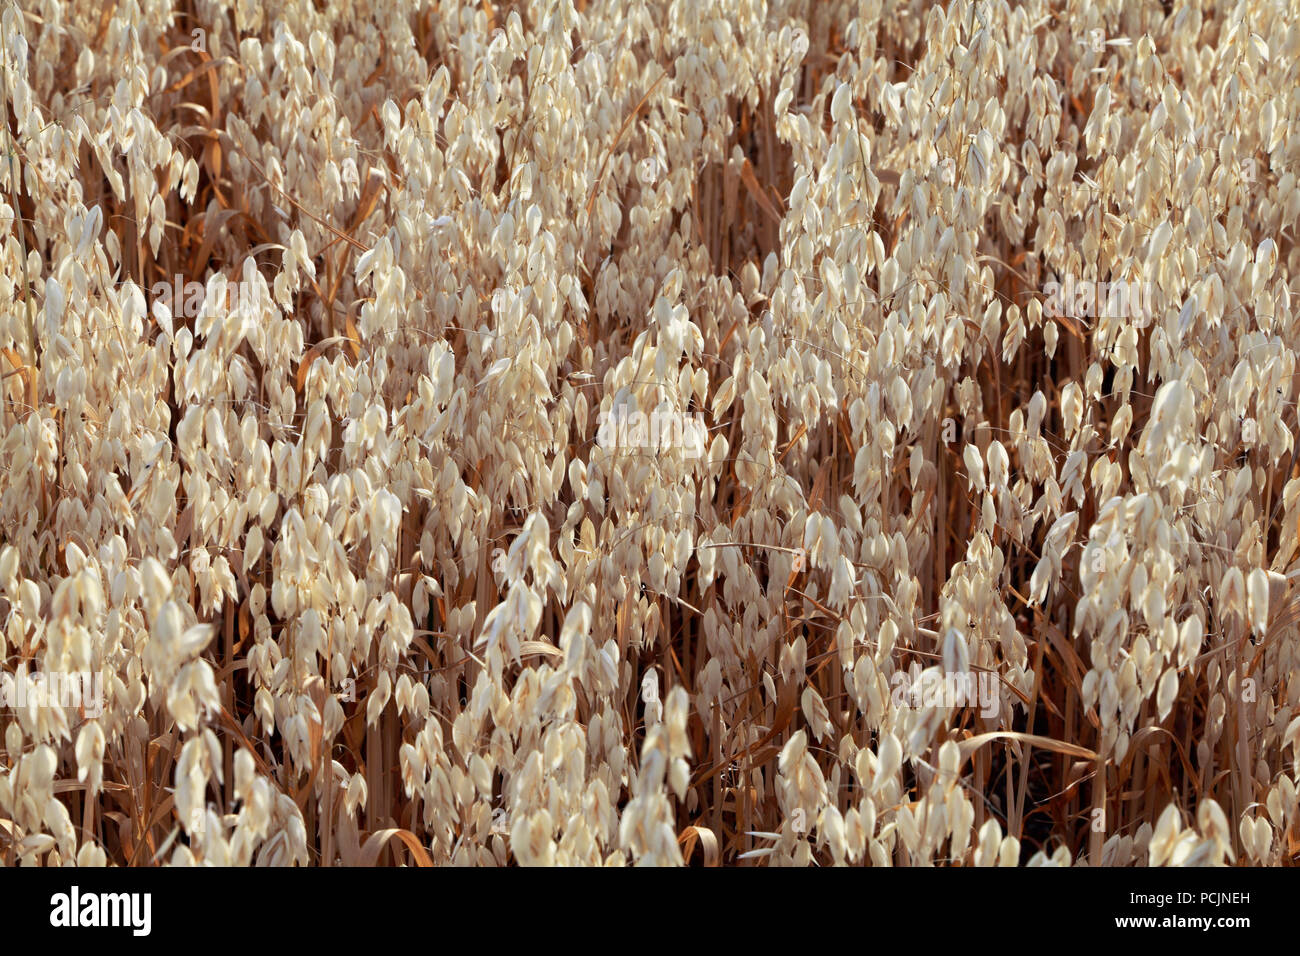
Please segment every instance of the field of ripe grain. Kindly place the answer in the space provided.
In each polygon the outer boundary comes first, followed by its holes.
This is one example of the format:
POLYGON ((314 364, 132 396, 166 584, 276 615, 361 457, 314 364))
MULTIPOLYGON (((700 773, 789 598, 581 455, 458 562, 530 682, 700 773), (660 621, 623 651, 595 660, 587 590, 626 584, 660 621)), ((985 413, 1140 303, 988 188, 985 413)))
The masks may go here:
POLYGON ((4 119, 0 195, 0 865, 460 865, 1289 866, 1300 862, 1300 487, 1296 458, 1300 289, 1300 12, 1289 2, 750 0, 283 0, 0 0, 4 119))

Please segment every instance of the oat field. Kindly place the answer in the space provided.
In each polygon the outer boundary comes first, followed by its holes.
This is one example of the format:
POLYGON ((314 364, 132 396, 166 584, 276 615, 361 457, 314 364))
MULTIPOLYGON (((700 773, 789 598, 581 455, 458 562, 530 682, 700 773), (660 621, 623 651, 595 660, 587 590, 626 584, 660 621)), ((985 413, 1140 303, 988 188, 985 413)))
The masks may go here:
POLYGON ((0 864, 15 865, 1293 866, 1300 861, 1300 480, 1296 467, 1300 267, 1300 11, 1294 2, 750 0, 67 0, 0 0, 4 120, 0 215, 0 864))

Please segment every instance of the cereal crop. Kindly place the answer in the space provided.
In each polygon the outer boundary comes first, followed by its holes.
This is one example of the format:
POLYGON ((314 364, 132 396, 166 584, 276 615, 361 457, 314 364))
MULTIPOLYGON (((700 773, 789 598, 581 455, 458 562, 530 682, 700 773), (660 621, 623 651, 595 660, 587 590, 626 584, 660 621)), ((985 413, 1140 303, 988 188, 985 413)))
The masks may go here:
POLYGON ((1300 858, 1300 479, 1296 459, 1300 285, 1300 17, 1293 2, 751 0, 0 0, 3 113, 0 208, 0 864, 16 865, 1294 866, 1300 858))

